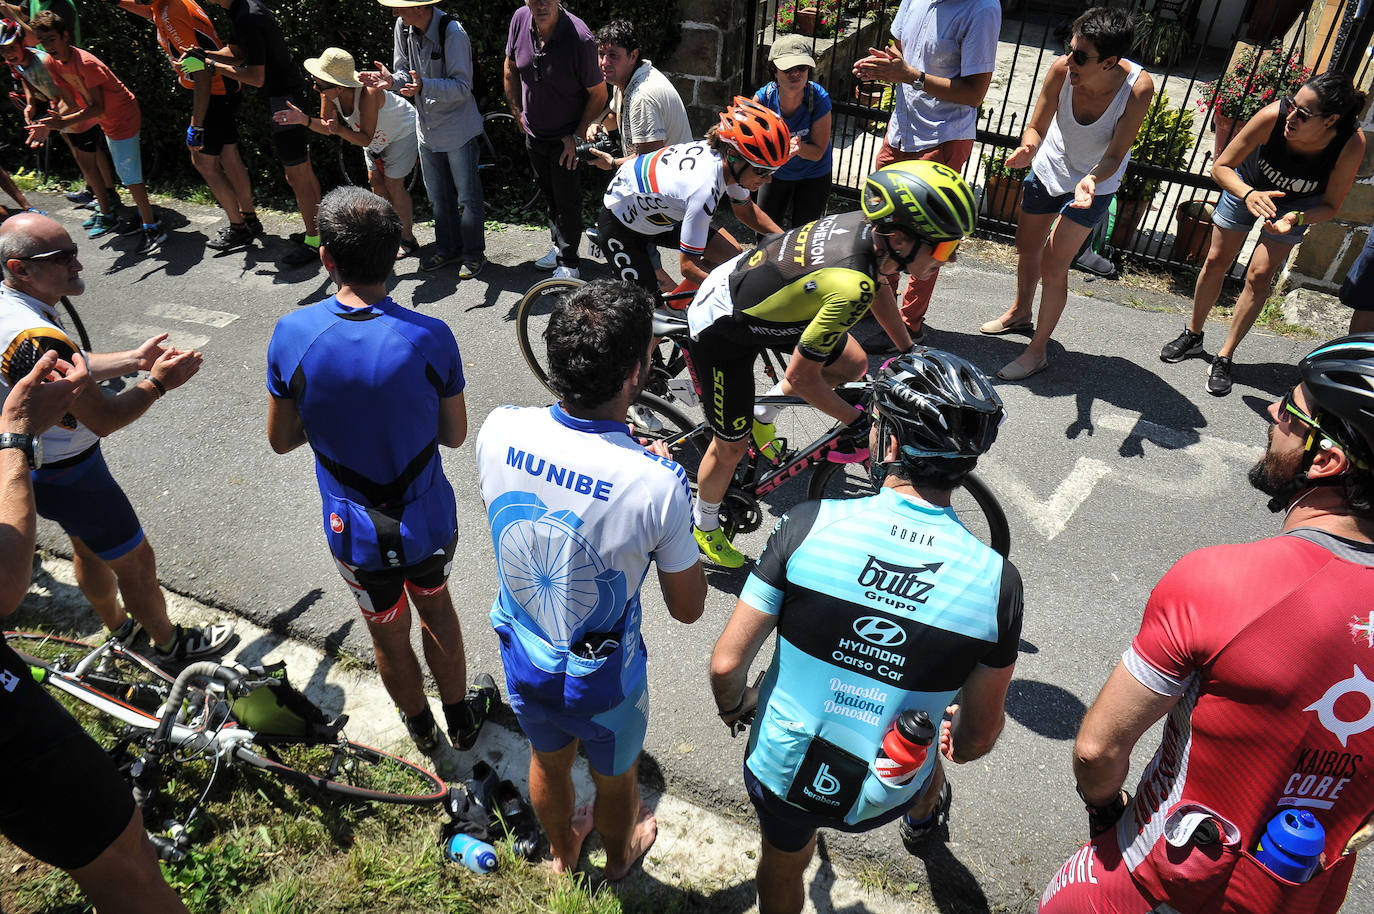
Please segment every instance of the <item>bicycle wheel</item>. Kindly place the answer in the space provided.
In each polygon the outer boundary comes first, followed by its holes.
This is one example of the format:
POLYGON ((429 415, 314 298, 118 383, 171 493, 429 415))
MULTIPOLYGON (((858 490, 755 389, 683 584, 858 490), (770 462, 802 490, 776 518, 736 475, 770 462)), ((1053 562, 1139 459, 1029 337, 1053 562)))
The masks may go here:
POLYGON ((694 486, 702 457, 712 437, 709 427, 703 423, 695 422, 673 404, 658 396, 646 391, 641 393, 631 408, 629 417, 635 437, 666 441, 671 457, 683 468, 694 486))
POLYGON ((439 776, 406 760, 364 745, 345 740, 330 744, 303 742, 271 742, 259 738, 251 748, 244 746, 235 747, 235 758, 298 787, 314 789, 348 798, 405 805, 433 805, 443 802, 449 790, 439 776))
POLYGON ((512 115, 506 112, 498 111, 483 115, 483 131, 479 145, 479 159, 478 168, 484 182, 484 190, 493 197, 499 188, 511 204, 522 211, 534 208, 539 200, 538 186, 531 168, 525 145, 525 135, 512 115))
POLYGON ((545 367, 546 353, 544 333, 553 309, 562 296, 573 292, 586 283, 582 280, 569 278, 551 278, 535 283, 523 296, 517 306, 516 319, 516 330, 520 349, 531 371, 542 384, 552 392, 545 367))
MULTIPOLYGON (((1010 549, 1010 530, 1005 514, 995 496, 977 476, 971 473, 965 477, 961 486, 952 492, 951 505, 960 521, 973 535, 1003 556, 1008 556, 1010 549)), ((810 482, 808 496, 813 499, 828 498, 855 498, 873 494, 874 490, 866 463, 842 464, 824 462, 817 465, 810 482)))

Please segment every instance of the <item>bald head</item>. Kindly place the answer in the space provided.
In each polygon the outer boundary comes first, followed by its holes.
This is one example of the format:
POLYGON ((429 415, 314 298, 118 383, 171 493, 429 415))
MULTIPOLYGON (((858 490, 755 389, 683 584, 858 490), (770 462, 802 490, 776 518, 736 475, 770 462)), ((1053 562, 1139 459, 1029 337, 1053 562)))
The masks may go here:
POLYGON ((76 249, 67 231, 53 219, 39 213, 20 213, 0 223, 0 266, 7 284, 41 300, 54 303, 63 295, 78 295, 85 289, 79 275, 81 264, 74 258, 68 263, 28 260, 38 254, 76 249))

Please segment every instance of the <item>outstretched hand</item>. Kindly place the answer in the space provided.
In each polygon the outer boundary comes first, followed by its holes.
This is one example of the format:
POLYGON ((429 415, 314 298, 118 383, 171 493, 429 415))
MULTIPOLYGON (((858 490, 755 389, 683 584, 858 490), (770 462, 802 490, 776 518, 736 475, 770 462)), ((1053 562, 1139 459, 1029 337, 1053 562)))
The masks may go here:
POLYGON ((50 349, 39 358, 30 372, 14 384, 0 414, 0 430, 23 434, 39 434, 61 419, 89 379, 89 371, 84 357, 76 357, 73 364, 61 359, 56 351, 50 349))
POLYGON ((391 89, 393 84, 394 78, 393 74, 385 64, 379 61, 374 61, 375 70, 358 72, 358 79, 365 87, 391 89))
POLYGON ((1018 169, 1028 167, 1031 163, 1033 159, 1035 150, 1030 146, 1026 144, 1022 144, 1016 148, 1013 153, 1006 158, 1005 163, 1006 167, 1012 169, 1018 169))
POLYGON ((1252 215, 1267 221, 1275 219, 1278 214, 1276 200, 1285 196, 1284 192, 1276 190, 1256 190, 1249 193, 1244 199, 1245 206, 1252 215))
POLYGON ((273 117, 274 122, 279 125, 304 125, 309 123, 309 117, 289 100, 286 102, 287 108, 276 112, 273 117))
POLYGON ((133 351, 133 356, 137 362, 137 369, 145 371, 150 370, 155 362, 166 350, 161 344, 167 340, 169 334, 165 332, 149 339, 133 351))
POLYGON ((1091 207, 1096 191, 1096 183, 1092 175, 1087 175, 1075 186, 1074 199, 1070 205, 1074 208, 1085 209, 1091 207))
POLYGON ((180 350, 169 348, 160 354, 149 370, 149 374, 169 391, 180 387, 199 371, 203 358, 202 353, 194 350, 180 350))

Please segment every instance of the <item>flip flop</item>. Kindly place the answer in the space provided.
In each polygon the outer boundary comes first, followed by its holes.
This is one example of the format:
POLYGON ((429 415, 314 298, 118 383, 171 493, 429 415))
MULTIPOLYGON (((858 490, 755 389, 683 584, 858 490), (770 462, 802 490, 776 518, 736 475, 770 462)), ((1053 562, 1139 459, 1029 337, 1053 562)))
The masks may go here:
POLYGON ((421 247, 421 245, 418 239, 409 239, 401 238, 396 259, 400 260, 417 254, 421 247))
POLYGON ((512 838, 513 851, 519 856, 527 860, 532 860, 537 857, 540 843, 541 833, 537 820, 523 798, 519 791, 510 780, 501 781, 496 795, 499 820, 506 833, 512 838))
POLYGON ((1034 326, 1032 319, 1013 324, 1004 324, 999 318, 987 322, 981 325, 980 332, 986 335, 1002 335, 1017 332, 1033 332, 1034 326))

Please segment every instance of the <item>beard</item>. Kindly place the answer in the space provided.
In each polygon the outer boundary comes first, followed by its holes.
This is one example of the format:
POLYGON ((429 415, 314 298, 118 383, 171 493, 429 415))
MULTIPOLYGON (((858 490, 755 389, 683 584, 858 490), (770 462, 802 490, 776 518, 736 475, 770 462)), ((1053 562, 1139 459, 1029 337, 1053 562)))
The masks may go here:
POLYGON ((1302 451, 1286 455, 1275 454, 1272 445, 1274 426, 1269 427, 1269 446, 1263 456, 1249 469, 1248 478, 1254 488, 1271 497, 1267 505, 1270 511, 1276 513, 1285 511, 1297 495, 1313 485, 1308 478, 1306 469, 1302 467, 1302 451))

